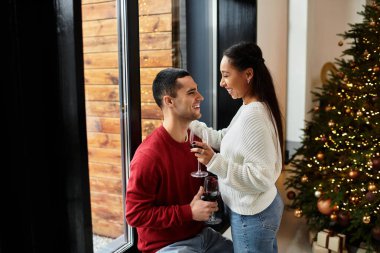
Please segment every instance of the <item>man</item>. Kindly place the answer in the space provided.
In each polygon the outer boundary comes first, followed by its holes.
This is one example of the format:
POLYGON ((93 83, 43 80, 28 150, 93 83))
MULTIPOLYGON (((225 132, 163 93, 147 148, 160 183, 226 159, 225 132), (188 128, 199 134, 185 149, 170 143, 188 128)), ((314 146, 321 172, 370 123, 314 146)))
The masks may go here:
POLYGON ((202 201, 201 197, 203 192, 202 179, 192 177, 190 173, 197 169, 197 160, 190 151, 190 144, 188 138, 188 127, 190 122, 201 117, 200 104, 203 100, 202 95, 198 92, 197 85, 187 71, 181 69, 167 68, 158 73, 153 83, 153 95, 156 102, 163 112, 163 124, 146 138, 136 151, 130 166, 130 176, 127 189, 126 202, 126 218, 129 225, 137 228, 138 236, 138 249, 145 253, 161 252, 233 252, 232 242, 210 228, 205 227, 204 221, 208 220, 211 214, 218 209, 216 202, 202 201))

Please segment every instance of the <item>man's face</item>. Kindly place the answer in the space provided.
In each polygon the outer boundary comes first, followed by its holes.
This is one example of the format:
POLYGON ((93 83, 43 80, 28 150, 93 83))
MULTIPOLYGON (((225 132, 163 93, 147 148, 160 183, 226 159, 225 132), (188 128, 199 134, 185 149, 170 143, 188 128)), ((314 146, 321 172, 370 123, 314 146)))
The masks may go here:
POLYGON ((200 103, 204 100, 203 96, 198 92, 197 85, 191 76, 187 76, 182 78, 177 79, 177 81, 181 86, 177 91, 177 96, 173 100, 173 112, 175 117, 189 121, 195 120, 201 117, 200 107, 200 103))

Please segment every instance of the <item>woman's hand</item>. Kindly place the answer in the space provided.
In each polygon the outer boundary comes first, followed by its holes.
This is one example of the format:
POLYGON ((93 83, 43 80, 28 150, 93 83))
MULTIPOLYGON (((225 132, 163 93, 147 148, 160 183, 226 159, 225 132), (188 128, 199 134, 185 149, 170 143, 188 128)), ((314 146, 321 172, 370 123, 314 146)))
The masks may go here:
POLYGON ((193 152, 197 158, 199 162, 205 165, 207 165, 215 153, 211 147, 205 143, 201 142, 195 141, 192 143, 196 146, 192 148, 191 147, 191 152, 193 152))

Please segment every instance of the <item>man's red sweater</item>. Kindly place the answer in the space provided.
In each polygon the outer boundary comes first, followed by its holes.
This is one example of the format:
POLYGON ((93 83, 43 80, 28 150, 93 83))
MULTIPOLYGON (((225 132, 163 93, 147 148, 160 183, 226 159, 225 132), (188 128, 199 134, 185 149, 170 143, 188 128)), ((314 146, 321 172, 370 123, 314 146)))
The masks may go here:
POLYGON ((130 176, 127 187, 126 202, 126 218, 129 225, 137 228, 138 236, 138 248, 142 251, 147 253, 154 252, 168 245, 178 241, 188 239, 201 232, 204 226, 203 222, 193 221, 190 203, 202 184, 203 179, 193 178, 190 173, 197 170, 197 161, 193 153, 190 152, 190 147, 189 142, 181 143, 176 142, 168 133, 162 125, 143 141, 136 151, 130 166, 130 176))

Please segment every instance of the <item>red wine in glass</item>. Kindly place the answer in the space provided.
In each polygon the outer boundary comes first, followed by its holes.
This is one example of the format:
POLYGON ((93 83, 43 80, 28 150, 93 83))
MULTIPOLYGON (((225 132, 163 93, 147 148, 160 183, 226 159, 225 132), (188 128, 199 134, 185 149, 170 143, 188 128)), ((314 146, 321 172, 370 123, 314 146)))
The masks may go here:
MULTIPOLYGON (((204 193, 202 197, 203 200, 208 201, 217 201, 219 195, 219 191, 218 178, 215 176, 207 176, 204 181, 204 193)), ((205 224, 214 225, 221 223, 222 219, 215 216, 215 213, 213 212, 210 218, 205 224)))
POLYGON ((206 192, 203 194, 201 199, 205 201, 216 201, 218 200, 219 192, 215 191, 213 192, 206 192))

